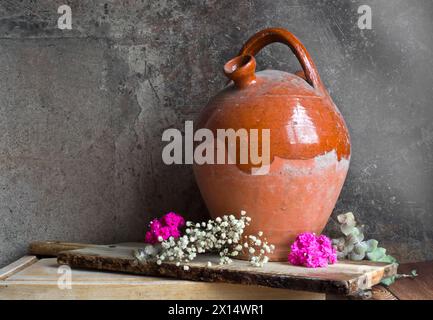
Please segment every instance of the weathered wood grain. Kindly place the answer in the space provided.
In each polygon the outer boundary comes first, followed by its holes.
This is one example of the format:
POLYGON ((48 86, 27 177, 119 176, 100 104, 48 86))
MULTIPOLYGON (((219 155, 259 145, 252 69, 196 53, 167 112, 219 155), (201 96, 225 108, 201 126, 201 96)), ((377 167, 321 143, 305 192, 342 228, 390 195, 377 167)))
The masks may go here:
POLYGON ((122 273, 104 272, 93 270, 72 269, 70 276, 71 284, 69 288, 59 288, 58 282, 63 273, 59 273, 59 266, 55 258, 49 258, 40 260, 11 275, 3 281, 0 281, 0 300, 13 299, 21 300, 26 299, 64 299, 68 300, 75 299, 85 300, 94 299, 107 299, 111 300, 120 299, 128 299, 189 300, 193 299, 216 300, 324 300, 326 295, 319 293, 270 288, 257 286, 253 287, 235 284, 198 282, 156 277, 150 277, 122 273))
POLYGON ((9 277, 15 273, 18 272, 23 269, 34 263, 38 260, 37 257, 33 256, 24 256, 18 260, 0 269, 0 280, 3 280, 9 277))
POLYGON ((76 243, 72 243, 56 241, 37 241, 30 243, 28 249, 28 253, 33 255, 49 257, 56 257, 59 253, 64 251, 77 249, 90 247, 97 246, 93 244, 76 243))
POLYGON ((254 268, 246 261, 235 260, 234 264, 218 266, 218 257, 202 255, 192 262, 188 263, 189 267, 187 271, 171 262, 165 262, 159 265, 154 262, 139 263, 132 255, 132 249, 143 244, 126 244, 121 246, 97 246, 63 252, 58 254, 58 263, 70 265, 72 267, 122 272, 152 276, 160 276, 188 280, 211 282, 220 282, 264 286, 276 288, 348 295, 355 294, 360 291, 369 289, 380 282, 382 278, 396 274, 397 265, 371 262, 340 262, 326 268, 314 269, 292 266, 287 263, 275 262, 269 263, 263 268, 254 268), (206 266, 208 261, 213 262, 211 267, 206 266))
POLYGON ((406 263, 399 266, 399 273, 404 274, 410 274, 412 270, 417 270, 418 276, 414 278, 407 278, 398 280, 387 289, 400 300, 433 300, 433 261, 427 261, 425 262, 406 263))

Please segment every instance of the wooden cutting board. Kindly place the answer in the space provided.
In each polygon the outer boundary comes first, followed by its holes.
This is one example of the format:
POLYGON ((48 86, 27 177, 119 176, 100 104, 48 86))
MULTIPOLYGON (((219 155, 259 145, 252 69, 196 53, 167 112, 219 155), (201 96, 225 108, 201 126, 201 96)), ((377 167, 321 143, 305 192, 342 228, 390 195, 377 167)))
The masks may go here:
POLYGON ((360 262, 342 261, 326 268, 314 269, 293 266, 287 263, 277 262, 268 263, 262 268, 253 267, 247 261, 235 260, 231 265, 218 265, 219 258, 215 255, 201 255, 192 262, 188 262, 189 270, 185 270, 171 262, 163 262, 160 266, 153 262, 140 263, 132 255, 133 250, 143 246, 143 243, 125 243, 114 245, 92 245, 49 243, 48 247, 39 243, 30 247, 30 253, 39 254, 42 250, 46 256, 51 252, 56 253, 58 264, 66 264, 74 268, 81 268, 120 272, 150 276, 169 277, 186 280, 265 286, 269 287, 325 293, 331 293, 345 295, 355 295, 379 283, 382 278, 396 274, 397 264, 376 263, 365 261, 360 262), (207 266, 208 261, 212 262, 212 266, 207 266))

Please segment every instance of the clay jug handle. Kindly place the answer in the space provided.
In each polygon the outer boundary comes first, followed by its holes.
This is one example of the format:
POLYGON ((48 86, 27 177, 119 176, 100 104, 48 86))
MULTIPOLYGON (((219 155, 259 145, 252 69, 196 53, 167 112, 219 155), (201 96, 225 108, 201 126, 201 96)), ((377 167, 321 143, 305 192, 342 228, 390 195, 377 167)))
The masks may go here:
POLYGON ((321 80, 316 67, 310 55, 299 39, 287 30, 280 28, 269 28, 261 31, 252 36, 244 45, 240 51, 239 56, 247 56, 249 55, 254 56, 264 47, 269 44, 276 42, 283 43, 290 47, 290 48, 297 58, 303 69, 306 81, 314 88, 326 94, 326 91, 321 80))

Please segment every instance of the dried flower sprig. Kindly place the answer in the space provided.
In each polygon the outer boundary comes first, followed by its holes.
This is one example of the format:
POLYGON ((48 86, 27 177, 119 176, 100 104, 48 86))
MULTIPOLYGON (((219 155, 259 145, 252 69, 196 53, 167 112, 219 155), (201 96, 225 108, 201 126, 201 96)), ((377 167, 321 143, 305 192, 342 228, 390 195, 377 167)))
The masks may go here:
MULTIPOLYGON (((266 254, 272 253, 275 247, 267 242, 263 236, 263 232, 259 232, 257 236, 252 235, 244 237, 247 241, 243 242, 242 238, 245 228, 249 225, 251 218, 247 216, 245 211, 242 211, 239 219, 232 215, 225 215, 214 220, 208 220, 208 222, 194 223, 190 221, 186 222, 185 234, 177 239, 170 237, 167 239, 158 239, 160 243, 155 245, 148 245, 143 249, 139 249, 134 252, 135 257, 141 261, 155 259, 157 264, 162 264, 163 261, 170 261, 175 262, 177 266, 183 265, 185 271, 189 269, 187 263, 195 259, 198 254, 209 252, 216 252, 220 255, 219 264, 228 264, 232 262, 232 258, 237 256, 242 253, 248 256, 252 265, 259 267, 264 265, 269 259, 266 254)), ((208 261, 208 266, 212 264, 208 261)))
POLYGON ((364 231, 364 225, 359 225, 352 212, 347 212, 349 213, 337 215, 337 219, 340 224, 340 229, 343 236, 332 240, 333 244, 337 250, 338 259, 347 259, 356 261, 360 261, 366 259, 377 262, 385 262, 392 263, 396 262, 396 259, 386 253, 386 249, 378 246, 378 241, 374 239, 365 240, 364 231))
MULTIPOLYGON (((340 225, 340 229, 343 236, 332 240, 332 242, 337 251, 338 257, 340 259, 347 259, 356 261, 367 260, 377 262, 398 263, 394 257, 388 254, 385 248, 379 246, 379 241, 372 239, 365 241, 364 238, 364 225, 359 225, 355 218, 354 214, 351 212, 338 215, 337 219, 340 225)), ((411 274, 399 274, 382 279, 381 283, 388 286, 395 282, 395 280, 402 278, 416 278, 418 275, 416 270, 412 270, 411 274)))
POLYGON ((263 232, 259 231, 257 235, 250 235, 244 237, 245 240, 242 246, 242 253, 247 256, 248 256, 250 261, 253 266, 258 267, 263 267, 269 260, 268 254, 273 252, 276 247, 272 244, 268 244, 266 238, 263 238, 263 232))

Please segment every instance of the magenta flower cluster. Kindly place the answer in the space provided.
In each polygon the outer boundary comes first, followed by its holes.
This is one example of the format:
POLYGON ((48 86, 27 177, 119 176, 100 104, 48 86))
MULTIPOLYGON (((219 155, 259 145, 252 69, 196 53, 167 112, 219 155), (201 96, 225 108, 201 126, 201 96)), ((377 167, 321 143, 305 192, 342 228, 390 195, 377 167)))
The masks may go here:
POLYGON ((149 223, 150 230, 146 232, 145 237, 145 242, 150 244, 154 244, 159 242, 158 238, 161 237, 164 241, 170 237, 177 239, 181 236, 180 228, 184 226, 185 222, 184 218, 180 215, 173 212, 169 212, 159 219, 154 219, 149 223))
POLYGON ((324 235, 317 236, 312 233, 304 233, 299 235, 298 235, 295 241, 291 246, 291 250, 288 257, 288 261, 292 264, 298 266, 304 266, 310 268, 316 268, 325 267, 329 264, 334 264, 337 260, 337 256, 336 249, 333 247, 330 239, 324 235))

